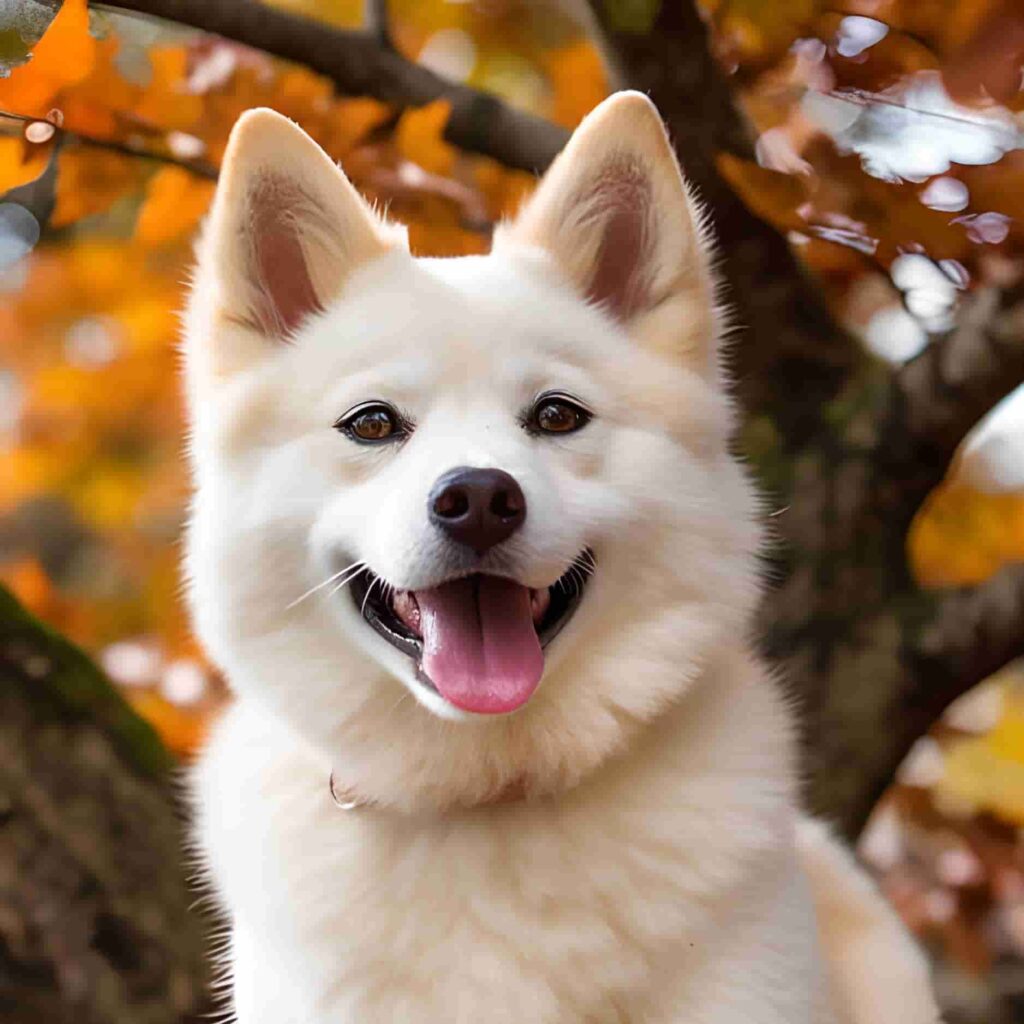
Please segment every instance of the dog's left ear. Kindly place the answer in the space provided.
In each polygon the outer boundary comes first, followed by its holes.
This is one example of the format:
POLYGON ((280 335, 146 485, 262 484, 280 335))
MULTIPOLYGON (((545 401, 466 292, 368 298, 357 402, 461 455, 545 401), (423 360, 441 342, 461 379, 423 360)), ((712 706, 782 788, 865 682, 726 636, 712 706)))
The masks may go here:
POLYGON ((714 290, 699 209, 687 189, 657 109, 645 95, 635 92, 620 92, 608 98, 585 118, 515 220, 498 231, 494 249, 523 246, 547 250, 580 294, 601 306, 641 343, 686 360, 703 372, 714 372, 714 290))

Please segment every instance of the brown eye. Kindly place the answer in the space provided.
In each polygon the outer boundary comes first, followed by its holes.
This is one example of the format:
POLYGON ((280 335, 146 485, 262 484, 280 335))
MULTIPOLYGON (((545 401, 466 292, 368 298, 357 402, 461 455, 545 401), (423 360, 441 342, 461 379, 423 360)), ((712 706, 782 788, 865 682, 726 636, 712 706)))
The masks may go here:
POLYGON ((351 410, 335 423, 336 428, 358 443, 373 444, 396 440, 408 433, 407 426, 394 408, 384 403, 375 402, 362 405, 351 410))
POLYGON ((588 423, 592 415, 587 409, 567 396, 559 394, 548 394, 538 397, 526 426, 537 432, 552 434, 566 434, 579 430, 588 423))

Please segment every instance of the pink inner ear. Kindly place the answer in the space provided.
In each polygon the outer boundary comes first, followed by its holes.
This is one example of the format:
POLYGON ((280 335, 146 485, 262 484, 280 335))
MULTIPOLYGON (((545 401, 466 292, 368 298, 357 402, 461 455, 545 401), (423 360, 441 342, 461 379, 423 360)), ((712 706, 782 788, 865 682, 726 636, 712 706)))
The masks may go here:
POLYGON ((587 296, 620 320, 626 320, 649 302, 651 240, 648 228, 652 199, 650 179, 635 163, 624 163, 607 169, 602 177, 595 183, 593 195, 589 197, 594 221, 601 225, 601 235, 587 296))
POLYGON ((251 244, 251 272, 254 295, 253 316, 261 330, 269 336, 286 337, 293 333, 310 313, 323 309, 314 289, 300 238, 301 220, 311 212, 311 202, 294 183, 267 176, 258 181, 250 194, 248 207, 251 244))

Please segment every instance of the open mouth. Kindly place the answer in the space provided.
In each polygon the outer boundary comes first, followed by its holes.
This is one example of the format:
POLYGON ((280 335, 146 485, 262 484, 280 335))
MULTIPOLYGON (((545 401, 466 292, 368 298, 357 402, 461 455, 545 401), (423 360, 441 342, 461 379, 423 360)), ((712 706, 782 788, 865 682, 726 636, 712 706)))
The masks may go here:
POLYGON ((536 689, 544 668, 544 649, 566 625, 579 605, 594 565, 591 551, 582 552, 562 577, 546 588, 534 590, 505 577, 476 573, 420 591, 396 591, 385 585, 369 570, 364 570, 348 587, 364 619, 377 633, 416 662, 418 679, 457 708, 483 714, 507 713, 523 705, 536 689))

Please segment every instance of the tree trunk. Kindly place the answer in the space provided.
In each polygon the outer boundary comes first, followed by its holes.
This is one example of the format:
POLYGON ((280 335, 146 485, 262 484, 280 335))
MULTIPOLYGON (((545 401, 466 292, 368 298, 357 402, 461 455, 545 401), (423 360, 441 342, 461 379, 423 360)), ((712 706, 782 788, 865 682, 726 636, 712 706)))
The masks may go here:
POLYGON ((6 591, 0 588, 0 1018, 7 1024, 197 1024, 206 1007, 205 945, 201 921, 188 911, 192 899, 184 878, 181 828, 170 790, 170 758, 151 729, 137 717, 83 653, 29 616, 6 591))
POLYGON ((977 293, 963 309, 958 330, 937 339, 911 364, 898 370, 874 360, 830 318, 817 287, 800 268, 783 237, 748 210, 717 173, 715 159, 721 151, 752 158, 751 136, 734 103, 730 85, 711 54, 707 30, 691 0, 662 1, 651 26, 640 33, 613 29, 616 0, 593 3, 626 84, 649 93, 664 117, 687 175, 711 210, 730 304, 739 327, 731 355, 746 421, 739 440, 779 514, 773 517, 772 585, 757 628, 767 655, 781 666, 802 715, 808 798, 811 809, 833 820, 848 837, 855 837, 907 751, 954 698, 1024 651, 1024 571, 1012 568, 982 589, 948 594, 924 593, 909 574, 904 543, 911 520, 933 487, 940 483, 958 442, 979 417, 1024 378, 1024 292, 977 293))

